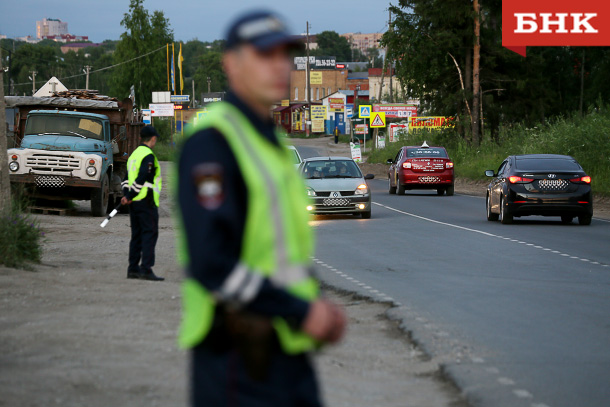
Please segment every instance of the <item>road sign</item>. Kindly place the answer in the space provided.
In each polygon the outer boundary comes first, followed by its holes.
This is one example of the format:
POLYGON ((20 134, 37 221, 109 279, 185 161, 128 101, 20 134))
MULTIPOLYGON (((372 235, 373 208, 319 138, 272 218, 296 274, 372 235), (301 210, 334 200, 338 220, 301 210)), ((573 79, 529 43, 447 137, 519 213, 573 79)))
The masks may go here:
POLYGON ((371 105, 360 105, 359 108, 359 117, 362 118, 370 118, 371 113, 372 109, 371 110, 371 105))
POLYGON ((173 103, 182 103, 189 102, 190 100, 190 95, 171 95, 170 97, 170 101, 173 103))
POLYGON ((149 109, 143 109, 141 110, 143 123, 147 124, 151 124, 152 123, 151 114, 151 110, 149 109))
POLYGON ((167 103, 169 104, 150 104, 149 107, 151 111, 151 116, 154 117, 173 117, 174 115, 174 106, 175 105, 167 103))
POLYGON ((373 128, 377 128, 386 127, 386 120, 385 113, 383 112, 372 112, 371 115, 370 122, 371 120, 370 127, 373 128))

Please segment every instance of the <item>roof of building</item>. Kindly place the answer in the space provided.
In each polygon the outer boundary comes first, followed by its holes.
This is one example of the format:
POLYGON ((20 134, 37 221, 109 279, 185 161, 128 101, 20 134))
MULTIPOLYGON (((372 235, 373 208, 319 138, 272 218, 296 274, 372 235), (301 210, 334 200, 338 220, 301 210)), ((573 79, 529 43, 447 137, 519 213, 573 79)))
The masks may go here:
POLYGON ((352 72, 348 73, 348 80, 368 79, 369 75, 368 72, 352 72))

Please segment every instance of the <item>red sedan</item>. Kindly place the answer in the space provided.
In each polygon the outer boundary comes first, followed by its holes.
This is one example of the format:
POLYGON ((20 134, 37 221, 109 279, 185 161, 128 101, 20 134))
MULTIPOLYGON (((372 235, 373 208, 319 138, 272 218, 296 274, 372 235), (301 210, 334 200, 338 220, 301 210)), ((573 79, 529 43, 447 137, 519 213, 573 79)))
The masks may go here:
POLYGON ((388 171, 389 187, 389 193, 403 195, 405 190, 418 189, 436 189, 438 195, 442 195, 445 193, 449 196, 454 195, 454 164, 450 159, 444 147, 431 147, 425 143, 421 146, 403 146, 394 159, 388 159, 387 163, 391 165, 388 171))

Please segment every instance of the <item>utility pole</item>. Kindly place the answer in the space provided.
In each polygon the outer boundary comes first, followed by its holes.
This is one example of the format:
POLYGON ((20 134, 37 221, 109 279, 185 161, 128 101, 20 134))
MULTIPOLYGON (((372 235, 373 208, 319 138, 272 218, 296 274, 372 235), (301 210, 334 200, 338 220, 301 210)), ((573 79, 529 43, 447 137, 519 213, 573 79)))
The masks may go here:
POLYGON ((192 96, 193 94, 192 101, 192 106, 193 108, 196 107, 195 102, 195 82, 193 77, 192 82, 192 96))
POLYGON ((208 92, 209 93, 211 93, 211 77, 208 76, 207 78, 208 92))
POLYGON ((32 94, 33 96, 36 92, 35 80, 37 72, 38 71, 30 71, 31 75, 30 79, 33 81, 32 88, 32 94))
POLYGON ((307 116, 305 124, 306 126, 306 137, 309 137, 310 131, 310 127, 309 122, 311 119, 311 102, 310 98, 311 94, 310 89, 310 73, 309 50, 309 23, 307 20, 306 25, 306 38, 307 42, 306 49, 306 59, 307 57, 306 66, 306 83, 307 107, 308 105, 307 112, 307 116))
MULTIPOLYGON (((390 99, 390 103, 393 103, 393 85, 392 81, 393 73, 393 61, 394 60, 390 59, 389 67, 390 71, 390 87, 389 91, 390 99)), ((391 10, 389 8, 389 18, 388 31, 392 30, 392 25, 391 27, 392 22, 391 15, 391 10)), ((390 55, 389 48, 389 44, 386 48, 386 57, 387 59, 390 55)))
POLYGON ((4 81, 3 83, 4 71, 2 61, 2 52, 0 48, 0 86, 0 112, 0 154, 0 180, 0 212, 7 215, 11 208, 11 195, 8 162, 8 157, 6 153, 7 149, 6 124, 6 118, 4 94, 4 81))
POLYGON ((88 65, 86 65, 84 70, 83 71, 86 75, 86 84, 85 89, 88 90, 89 90, 89 78, 90 70, 92 67, 88 65))
POLYGON ((583 115, 583 108, 584 90, 584 86, 585 66, 585 49, 584 47, 582 52, 581 71, 581 82, 580 99, 580 103, 579 108, 581 118, 583 115))
POLYGON ((475 146, 480 145, 480 99, 481 95, 480 90, 480 0, 473 0, 475 20, 474 33, 475 38, 473 64, 473 98, 472 121, 472 141, 475 146))

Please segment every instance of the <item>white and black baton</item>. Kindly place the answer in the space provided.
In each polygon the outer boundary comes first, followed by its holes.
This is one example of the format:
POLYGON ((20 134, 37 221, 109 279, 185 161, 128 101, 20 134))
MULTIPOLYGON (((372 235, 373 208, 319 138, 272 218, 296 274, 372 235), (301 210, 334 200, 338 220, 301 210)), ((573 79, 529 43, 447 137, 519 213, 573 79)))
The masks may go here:
POLYGON ((113 218, 118 212, 118 211, 122 205, 122 204, 119 203, 110 213, 103 221, 100 225, 100 227, 104 228, 109 222, 111 218, 113 218))

